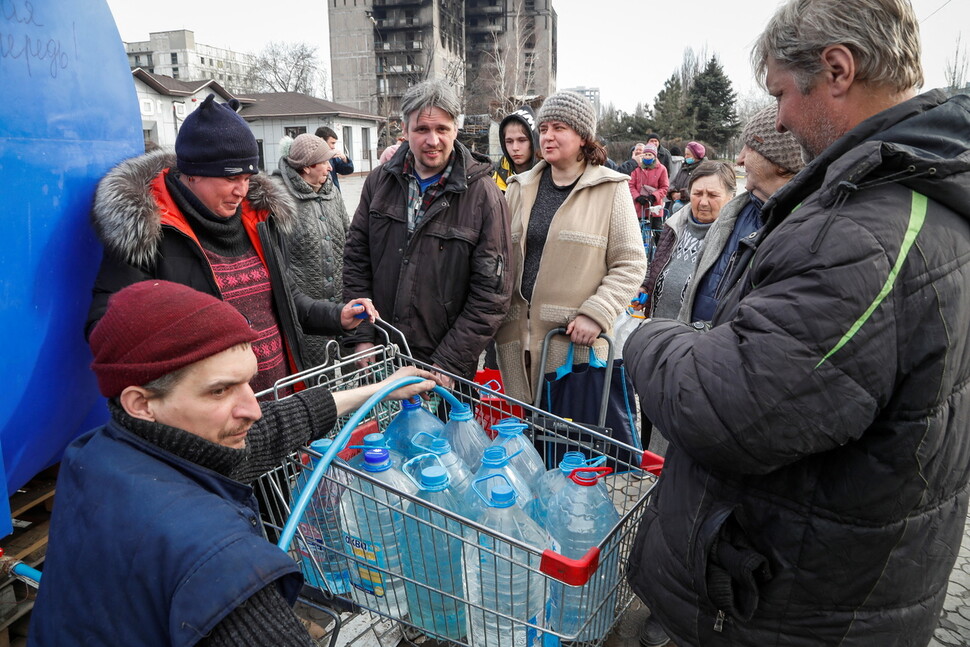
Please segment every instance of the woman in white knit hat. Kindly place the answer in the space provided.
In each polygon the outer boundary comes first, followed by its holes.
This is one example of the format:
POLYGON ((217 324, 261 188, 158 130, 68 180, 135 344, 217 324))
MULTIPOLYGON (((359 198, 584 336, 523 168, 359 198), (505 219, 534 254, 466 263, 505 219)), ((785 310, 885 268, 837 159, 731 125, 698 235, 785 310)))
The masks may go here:
MULTIPOLYGON (((284 140, 278 167, 274 173, 296 204, 298 216, 293 230, 284 235, 289 267, 298 286, 306 294, 316 299, 340 303, 342 298, 343 251, 349 220, 343 198, 331 179, 331 160, 336 153, 324 139, 311 134, 299 134, 287 147, 284 140)), ((303 344, 306 366, 317 366, 326 360, 326 344, 329 338, 320 336, 305 336, 303 344)))
POLYGON ((599 357, 606 358, 605 342, 596 340, 600 332, 610 334, 614 319, 636 294, 645 272, 646 260, 627 176, 605 168, 606 151, 595 139, 596 115, 592 104, 580 94, 564 91, 548 97, 537 115, 541 161, 531 170, 511 177, 506 195, 512 216, 513 268, 517 273, 510 311, 496 336, 498 359, 507 395, 530 402, 540 371, 549 372, 564 363, 570 340, 577 345, 576 363, 588 361, 586 346, 596 346, 599 357), (548 330, 565 326, 569 340, 559 336, 551 343, 546 367, 539 366, 541 344, 548 330))

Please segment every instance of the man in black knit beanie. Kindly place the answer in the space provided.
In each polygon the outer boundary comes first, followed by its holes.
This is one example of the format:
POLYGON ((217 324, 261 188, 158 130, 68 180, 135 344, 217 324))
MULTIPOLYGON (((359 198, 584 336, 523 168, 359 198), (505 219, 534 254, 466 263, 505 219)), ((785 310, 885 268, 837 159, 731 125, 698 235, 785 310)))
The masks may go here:
POLYGON ((251 482, 305 444, 330 432, 338 417, 359 406, 387 382, 409 375, 427 379, 395 390, 388 398, 408 398, 434 387, 430 372, 403 368, 382 383, 332 393, 323 388, 308 389, 282 400, 258 404, 250 383, 258 368, 252 345, 258 334, 234 307, 214 297, 171 282, 147 280, 122 289, 110 299, 106 313, 91 334, 92 366, 112 414, 109 423, 80 437, 66 450, 58 479, 58 502, 53 514, 43 580, 31 620, 30 645, 37 646, 76 644, 99 645, 307 646, 315 644, 291 608, 303 580, 292 558, 263 538, 251 482))
POLYGON ((158 279, 181 283, 224 300, 241 312, 259 334, 252 346, 259 360, 259 372, 253 386, 257 392, 270 388, 277 381, 314 364, 302 347, 303 335, 337 335, 361 322, 353 316, 365 309, 372 317, 377 314, 366 298, 344 305, 312 299, 300 291, 289 275, 283 235, 291 230, 296 215, 291 196, 283 189, 259 174, 259 147, 246 121, 236 113, 237 100, 219 104, 211 94, 183 121, 175 143, 175 155, 161 151, 123 161, 99 183, 92 214, 94 227, 105 249, 96 284, 84 334, 89 335, 106 309, 108 297, 127 285, 143 280, 158 279))

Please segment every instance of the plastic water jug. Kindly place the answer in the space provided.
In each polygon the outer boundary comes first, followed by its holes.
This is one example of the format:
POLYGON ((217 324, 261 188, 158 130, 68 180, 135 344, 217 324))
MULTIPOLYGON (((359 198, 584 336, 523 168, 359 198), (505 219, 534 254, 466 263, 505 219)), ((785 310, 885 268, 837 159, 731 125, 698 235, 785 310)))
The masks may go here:
POLYGON ((574 451, 565 453, 558 467, 544 473, 535 486, 532 507, 527 509, 534 520, 542 527, 546 528, 546 515, 548 507, 548 503, 557 492, 569 482, 569 476, 574 469, 587 466, 594 467, 601 465, 606 461, 606 456, 601 456, 588 460, 583 453, 574 451))
POLYGON ((388 449, 391 460, 393 465, 400 466, 406 460, 404 456, 392 448, 388 447, 385 434, 381 433, 372 433, 364 436, 362 440, 362 445, 357 447, 361 450, 358 454, 350 458, 347 462, 349 466, 361 471, 364 470, 365 451, 369 449, 383 448, 388 449))
MULTIPOLYGON (((462 640, 466 632, 465 603, 460 601, 463 596, 462 571, 462 523, 420 504, 411 504, 407 509, 413 517, 405 515, 403 539, 403 562, 404 574, 424 586, 407 581, 405 585, 411 621, 429 635, 439 639, 462 640)), ((456 514, 462 514, 459 501, 452 489, 448 472, 443 467, 436 465, 423 468, 420 473, 418 498, 456 514)))
POLYGON ((468 405, 457 403, 451 406, 449 419, 441 435, 448 440, 454 452, 469 466, 478 465, 484 451, 490 445, 490 440, 485 432, 474 418, 468 405))
MULTIPOLYGON (((472 535, 464 547, 463 562, 467 597, 473 604, 468 606, 468 637, 472 647, 532 647, 541 643, 541 632, 523 623, 541 624, 544 601, 544 578, 527 567, 538 569, 541 553, 548 545, 548 537, 517 504, 515 491, 504 482, 492 487, 485 507, 477 520, 486 527, 531 546, 535 552, 529 552, 491 535, 468 528, 472 535), (515 621, 499 616, 495 612, 511 616, 515 621)), ((479 491, 480 479, 475 479, 471 491, 479 491)), ((500 476, 489 480, 501 480, 500 476)))
POLYGON ((473 478, 473 483, 479 483, 477 488, 470 487, 465 495, 465 507, 471 517, 476 517, 488 499, 493 488, 504 483, 509 485, 516 493, 517 504, 523 509, 530 507, 533 496, 532 489, 528 483, 511 464, 504 446, 494 446, 486 449, 482 457, 479 468, 473 478), (485 478, 497 474, 502 475, 505 480, 485 478), (481 496, 477 491, 481 489, 481 496))
POLYGON ((408 611, 401 561, 401 538, 399 534, 404 525, 402 513, 405 501, 398 493, 416 494, 416 489, 413 482, 391 462, 387 449, 377 448, 364 451, 363 471, 377 481, 378 485, 356 476, 351 479, 341 499, 341 518, 344 530, 344 541, 351 559, 349 565, 352 597, 360 605, 398 619, 404 618, 408 611))
MULTIPOLYGON (((546 529, 553 539, 553 549, 571 560, 583 558, 595 546, 599 546, 621 519, 605 486, 598 480, 612 471, 608 466, 575 470, 570 476, 569 480, 548 502, 546 529)), ((604 635, 612 623, 616 588, 619 576, 617 544, 613 541, 603 547, 598 568, 583 586, 571 586, 555 580, 550 586, 547 620, 550 628, 581 641, 596 641, 604 635), (584 626, 598 608, 598 613, 588 625, 584 626)))
POLYGON ((443 423, 433 414, 422 406, 422 398, 415 396, 408 400, 403 400, 401 410, 390 422, 384 432, 386 442, 389 448, 398 452, 406 458, 411 458, 421 451, 412 445, 412 440, 415 434, 423 432, 436 436, 440 435, 444 427, 443 423))
POLYGON ((506 418, 491 427, 498 432, 490 446, 504 446, 509 457, 512 465, 527 481, 534 490, 537 482, 546 471, 544 461, 532 442, 524 433, 527 425, 516 418, 506 418))
MULTIPOLYGON (((344 543, 340 520, 340 502, 344 487, 337 481, 323 478, 298 525, 299 535, 292 545, 297 549, 301 568, 305 577, 305 583, 312 588, 329 591, 335 594, 344 594, 350 591, 348 561, 342 553, 344 543)), ((292 501, 298 500, 313 470, 304 470, 298 475, 292 494, 292 501)), ((310 448, 322 456, 332 444, 331 439, 321 439, 311 443, 310 448)), ((320 457, 311 456, 311 465, 314 471, 320 467, 320 457)), ((335 472, 330 470, 328 477, 334 478, 335 472)))
POLYGON ((418 433, 411 442, 427 454, 418 454, 416 457, 419 469, 433 465, 440 465, 446 469, 449 476, 451 488, 459 502, 463 501, 472 477, 472 472, 462 459, 452 449, 447 439, 442 437, 433 437, 427 434, 418 433))

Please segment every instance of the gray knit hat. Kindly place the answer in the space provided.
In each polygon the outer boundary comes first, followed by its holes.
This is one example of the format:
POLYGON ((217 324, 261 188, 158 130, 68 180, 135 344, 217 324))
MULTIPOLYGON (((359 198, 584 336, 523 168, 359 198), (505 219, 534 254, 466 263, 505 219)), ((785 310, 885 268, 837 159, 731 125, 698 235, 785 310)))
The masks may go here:
POLYGON ((297 170, 329 160, 336 154, 326 141, 315 135, 304 133, 297 136, 293 141, 284 157, 285 161, 293 168, 297 170))
POLYGON ((742 134, 742 143, 757 152, 774 164, 793 173, 799 172, 805 165, 801 147, 790 132, 780 133, 776 130, 777 105, 772 105, 758 112, 747 124, 742 134))
POLYGON ((569 91, 561 91, 547 98, 540 108, 537 118, 539 124, 549 121, 560 121, 574 129, 581 138, 587 141, 595 140, 596 122, 596 116, 594 107, 590 101, 580 94, 569 91))

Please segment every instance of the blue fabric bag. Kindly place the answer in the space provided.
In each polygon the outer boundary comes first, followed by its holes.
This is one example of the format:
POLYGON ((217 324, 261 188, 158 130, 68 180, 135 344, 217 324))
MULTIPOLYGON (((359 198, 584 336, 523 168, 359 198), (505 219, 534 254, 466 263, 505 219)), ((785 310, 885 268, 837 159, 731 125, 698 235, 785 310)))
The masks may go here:
MULTIPOLYGON (((588 434, 576 439, 580 445, 588 445, 608 457, 608 464, 618 472, 629 470, 617 460, 636 466, 640 466, 642 450, 635 420, 636 405, 633 386, 626 373, 622 360, 615 359, 611 368, 590 348, 589 363, 574 364, 574 348, 571 343, 565 362, 556 371, 545 374, 540 405, 543 410, 573 421, 641 451, 635 454, 588 434), (604 418, 602 414, 603 391, 609 388, 604 418), (605 381, 610 377, 608 387, 605 381)), ((555 466, 566 451, 585 449, 565 442, 557 442, 551 448, 547 442, 544 452, 548 468, 555 466)))

